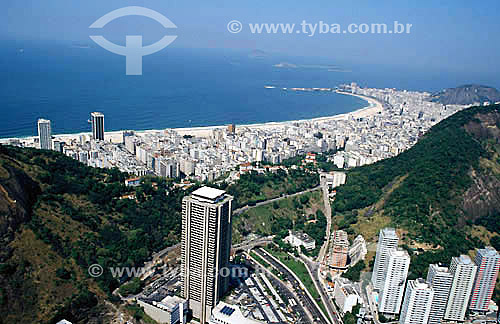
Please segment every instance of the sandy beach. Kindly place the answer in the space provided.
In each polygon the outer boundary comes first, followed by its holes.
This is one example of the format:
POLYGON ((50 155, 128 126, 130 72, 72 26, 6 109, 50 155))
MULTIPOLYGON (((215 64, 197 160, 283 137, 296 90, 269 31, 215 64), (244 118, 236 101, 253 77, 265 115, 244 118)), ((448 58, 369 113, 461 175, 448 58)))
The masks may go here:
MULTIPOLYGON (((258 129, 265 129, 282 126, 285 126, 291 123, 310 121, 322 121, 345 120, 351 117, 356 118, 364 118, 376 115, 384 109, 382 103, 377 100, 361 95, 338 91, 336 93, 344 95, 351 95, 362 99, 368 102, 369 106, 357 110, 352 112, 331 116, 300 120, 296 120, 277 122, 271 122, 255 124, 236 125, 236 130, 243 128, 258 129)), ((227 128, 227 124, 222 126, 197 127, 189 128, 179 128, 173 129, 181 135, 189 135, 201 137, 206 137, 211 135, 212 130, 217 129, 223 129, 227 128)), ((147 133, 152 131, 143 131, 147 133)))
MULTIPOLYGON (((283 127, 292 123, 311 121, 322 121, 345 120, 351 117, 356 118, 363 118, 375 115, 383 110, 383 105, 375 99, 360 95, 336 90, 336 93, 344 95, 348 95, 357 97, 367 101, 369 105, 355 111, 338 115, 321 117, 309 119, 284 121, 280 122, 272 122, 253 124, 236 125, 237 132, 243 128, 256 129, 266 129, 278 127, 283 127)), ((138 134, 143 134, 155 132, 162 132, 166 130, 171 130, 176 131, 180 136, 189 135, 197 137, 206 137, 211 136, 213 130, 220 129, 226 129, 228 125, 220 125, 218 126, 207 126, 184 128, 179 128, 151 130, 144 130, 134 131, 138 134)), ((79 138, 81 135, 90 136, 92 132, 82 132, 84 133, 66 134, 54 134, 53 137, 60 140, 66 141, 79 138)), ((122 134, 125 130, 121 130, 119 131, 109 131, 105 133, 106 140, 110 140, 114 142, 119 141, 122 134)), ((11 140, 17 138, 6 138, 0 139, 0 143, 7 143, 11 140)), ((29 139, 37 137, 35 136, 29 136, 20 138, 29 139)))

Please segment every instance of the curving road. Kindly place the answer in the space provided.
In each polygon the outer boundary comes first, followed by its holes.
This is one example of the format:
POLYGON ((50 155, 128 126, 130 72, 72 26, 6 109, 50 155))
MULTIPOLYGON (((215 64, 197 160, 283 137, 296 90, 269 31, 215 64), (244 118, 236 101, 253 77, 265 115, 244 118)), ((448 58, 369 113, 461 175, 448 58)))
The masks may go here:
POLYGON ((321 186, 316 186, 316 187, 303 191, 288 195, 286 195, 264 201, 257 203, 253 206, 246 205, 246 206, 240 208, 233 211, 233 215, 236 215, 253 208, 260 206, 266 205, 283 199, 292 197, 300 195, 309 192, 317 190, 321 188, 321 186))

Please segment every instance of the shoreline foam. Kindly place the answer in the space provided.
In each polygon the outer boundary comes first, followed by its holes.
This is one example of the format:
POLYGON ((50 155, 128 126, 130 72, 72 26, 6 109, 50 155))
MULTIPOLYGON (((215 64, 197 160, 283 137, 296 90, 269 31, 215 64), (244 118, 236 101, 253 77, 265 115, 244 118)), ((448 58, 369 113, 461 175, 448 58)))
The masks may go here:
MULTIPOLYGON (((336 90, 335 93, 353 96, 360 98, 366 101, 369 105, 354 111, 337 115, 295 120, 249 124, 236 125, 236 129, 240 128, 263 129, 280 126, 284 126, 288 124, 300 122, 315 122, 341 120, 345 120, 350 117, 357 118, 363 118, 372 116, 377 114, 383 110, 383 105, 376 99, 356 94, 336 90)), ((187 135, 191 135, 197 137, 205 137, 209 136, 213 130, 227 128, 227 125, 218 125, 216 126, 201 126, 195 127, 173 128, 142 130, 133 130, 127 129, 115 131, 109 131, 105 132, 106 136, 115 136, 127 131, 133 131, 139 134, 145 134, 155 132, 162 132, 166 130, 176 131, 180 136, 187 135)), ((81 133, 63 134, 53 134, 53 137, 58 138, 74 138, 83 135, 90 135, 92 132, 79 132, 81 133)), ((0 138, 0 143, 6 143, 9 141, 17 139, 31 139, 39 136, 25 136, 23 137, 0 138)))

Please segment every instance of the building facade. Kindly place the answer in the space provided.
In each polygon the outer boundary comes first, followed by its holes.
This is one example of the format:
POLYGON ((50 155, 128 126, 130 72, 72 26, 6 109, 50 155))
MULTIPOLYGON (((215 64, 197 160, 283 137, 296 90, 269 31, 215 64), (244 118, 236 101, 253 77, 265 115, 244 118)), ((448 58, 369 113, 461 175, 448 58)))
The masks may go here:
POLYGON ((408 281, 407 287, 401 311, 399 324, 423 324, 428 323, 429 317, 431 310, 431 306, 433 302, 434 292, 431 286, 423 279, 419 278, 420 279, 408 281))
POLYGON ((496 250, 492 247, 487 247, 483 249, 478 249, 474 262, 478 269, 476 275, 471 297, 470 305, 469 308, 475 311, 484 312, 488 311, 490 301, 494 291, 500 267, 500 256, 496 250))
POLYGON ((92 135, 93 140, 99 140, 104 141, 104 116, 102 113, 98 112, 92 112, 91 115, 92 135))
POLYGON ((434 296, 429 317, 428 324, 438 324, 442 323, 448 300, 453 280, 453 276, 447 267, 443 267, 439 265, 435 264, 430 264, 429 269, 427 277, 427 281, 434 291, 434 296))
POLYGON ((42 119, 38 119, 37 126, 38 126, 39 146, 40 149, 48 150, 52 150, 53 149, 52 144, 51 121, 50 120, 42 119))
POLYGON ((353 242, 349 250, 350 266, 353 266, 359 262, 359 261, 364 260, 367 253, 367 249, 366 242, 362 235, 358 235, 353 242))
POLYGON ((450 271, 453 276, 453 280, 445 313, 444 319, 451 321, 464 321, 467 308, 474 282, 474 279, 477 271, 477 267, 468 256, 464 255, 458 257, 453 257, 450 267, 450 271))
POLYGON ((389 314, 397 314, 400 312, 401 304, 403 298, 405 285, 408 273, 410 262, 410 257, 407 251, 400 249, 390 249, 388 255, 388 261, 383 272, 384 278, 383 286, 380 292, 379 308, 379 312, 389 314))
POLYGON ((333 232, 332 237, 332 246, 330 251, 330 255, 329 266, 337 269, 341 269, 346 268, 348 260, 349 248, 349 244, 348 235, 345 231, 339 230, 333 232))
POLYGON ((377 247, 376 257, 373 271, 372 276, 372 283, 375 290, 379 290, 383 288, 384 279, 385 279, 384 269, 386 268, 389 257, 389 250, 397 248, 399 239, 394 228, 385 228, 380 231, 379 236, 377 247))
POLYGON ((221 275, 221 269, 227 269, 229 265, 229 258, 231 246, 232 198, 225 191, 208 187, 203 187, 196 190, 189 196, 183 197, 182 208, 182 237, 181 288, 182 296, 187 300, 195 318, 200 319, 201 324, 209 321, 212 310, 227 290, 229 285, 229 277, 221 275))

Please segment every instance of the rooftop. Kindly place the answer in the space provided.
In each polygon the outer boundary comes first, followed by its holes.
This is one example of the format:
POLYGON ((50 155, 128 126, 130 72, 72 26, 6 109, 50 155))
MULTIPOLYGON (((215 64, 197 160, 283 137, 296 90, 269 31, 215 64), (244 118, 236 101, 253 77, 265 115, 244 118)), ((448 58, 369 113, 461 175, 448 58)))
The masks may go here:
POLYGON ((485 256, 491 257, 495 257, 498 256, 498 252, 493 247, 489 246, 488 246, 483 249, 479 249, 478 252, 485 256))
POLYGON ((221 196, 225 194, 224 190, 217 189, 205 186, 200 188, 196 190, 192 193, 194 195, 212 200, 214 200, 221 196))
POLYGON ((211 319, 210 323, 221 321, 221 320, 227 323, 250 324, 259 324, 263 322, 256 321, 249 318, 245 318, 242 313, 238 306, 232 305, 227 304, 223 302, 219 302, 212 312, 211 319))

